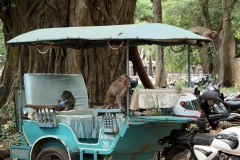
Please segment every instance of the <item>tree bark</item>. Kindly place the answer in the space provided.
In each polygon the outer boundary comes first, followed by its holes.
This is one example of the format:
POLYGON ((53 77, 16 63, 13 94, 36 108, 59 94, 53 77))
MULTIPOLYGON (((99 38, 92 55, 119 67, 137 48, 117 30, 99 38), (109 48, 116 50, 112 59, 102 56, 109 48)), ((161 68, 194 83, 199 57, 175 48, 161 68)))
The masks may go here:
MULTIPOLYGON (((157 46, 156 59, 156 71, 155 86, 160 87, 165 86, 166 84, 166 73, 165 68, 164 55, 164 51, 162 46, 157 46)), ((154 20, 155 23, 162 23, 162 9, 161 0, 153 0, 153 4, 154 20)))
MULTIPOLYGON (((23 53, 22 65, 23 73, 81 73, 81 66, 83 66, 84 77, 87 87, 89 98, 91 104, 102 103, 109 85, 122 74, 126 72, 125 65, 125 54, 119 54, 126 51, 124 47, 114 51, 107 47, 103 48, 87 49, 84 50, 83 58, 84 60, 82 64, 80 63, 81 55, 78 50, 68 49, 51 49, 45 54, 37 53, 36 47, 18 47, 7 46, 7 60, 5 64, 2 76, 1 83, 6 86, 7 92, 0 99, 0 105, 3 105, 9 99, 9 95, 11 95, 13 86, 18 86, 19 78, 19 70, 20 70, 18 61, 19 53, 23 53)), ((114 0, 94 1, 83 0, 79 1, 75 0, 36 0, 32 1, 12 0, 5 0, 0 4, 3 6, 8 6, 7 9, 2 11, 0 17, 4 24, 4 30, 5 40, 7 41, 16 36, 25 32, 40 28, 63 27, 74 26, 97 25, 129 24, 134 22, 133 20, 136 2, 136 0, 114 0), (11 3, 16 3, 16 8, 9 7, 11 3)), ((40 47, 37 49, 44 51, 47 47, 40 47)))
POLYGON ((218 60, 217 64, 220 66, 216 68, 215 73, 218 75, 219 79, 223 81, 223 85, 229 87, 234 85, 239 87, 240 85, 240 79, 239 75, 238 70, 240 66, 236 57, 235 58, 236 51, 235 40, 233 36, 232 26, 231 19, 231 13, 234 7, 236 1, 235 0, 230 2, 229 4, 227 0, 222 0, 222 13, 223 19, 222 24, 222 28, 218 37, 219 39, 216 44, 219 58, 216 60, 218 60))
MULTIPOLYGON (((236 52, 235 45, 235 41, 233 35, 231 20, 231 13, 233 9, 236 2, 236 0, 232 0, 230 4, 229 1, 225 0, 221 0, 222 4, 222 13, 219 19, 218 26, 216 26, 214 30, 215 30, 219 33, 218 34, 217 38, 213 40, 212 47, 214 51, 214 53, 204 52, 209 54, 211 56, 216 58, 212 61, 214 65, 206 65, 206 63, 203 67, 206 72, 211 73, 212 73, 212 77, 216 81, 223 81, 223 85, 228 87, 233 86, 240 86, 240 76, 238 72, 237 72, 239 67, 240 67, 237 59, 235 56, 236 52)), ((205 24, 207 28, 214 29, 211 25, 208 10, 208 4, 209 0, 200 0, 201 4, 202 4, 202 8, 204 15, 205 20, 205 24)), ((209 61, 209 56, 208 59, 206 54, 205 57, 205 62, 206 62, 206 57, 209 61)), ((210 64, 208 60, 207 63, 209 63, 210 64)))
POLYGON ((152 58, 150 54, 149 56, 149 67, 148 65, 149 69, 149 76, 153 77, 153 69, 152 66, 153 68, 152 63, 152 58))
POLYGON ((144 88, 151 89, 155 88, 154 87, 152 83, 148 77, 147 72, 145 70, 144 66, 140 57, 138 53, 138 51, 136 47, 131 47, 129 51, 130 52, 129 56, 129 60, 133 63, 133 65, 137 71, 140 79, 141 79, 142 85, 143 83, 144 88))

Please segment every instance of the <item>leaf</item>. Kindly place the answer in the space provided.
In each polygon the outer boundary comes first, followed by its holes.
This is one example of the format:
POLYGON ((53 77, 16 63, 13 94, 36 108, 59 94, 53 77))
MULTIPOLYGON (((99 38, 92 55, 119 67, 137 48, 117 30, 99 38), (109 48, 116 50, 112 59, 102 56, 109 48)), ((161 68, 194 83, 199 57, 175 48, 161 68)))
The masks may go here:
POLYGON ((10 7, 14 7, 13 8, 18 6, 14 3, 9 4, 12 6, 10 7))
POLYGON ((7 9, 6 5, 5 7, 4 5, 2 8, 3 11, 7 9))

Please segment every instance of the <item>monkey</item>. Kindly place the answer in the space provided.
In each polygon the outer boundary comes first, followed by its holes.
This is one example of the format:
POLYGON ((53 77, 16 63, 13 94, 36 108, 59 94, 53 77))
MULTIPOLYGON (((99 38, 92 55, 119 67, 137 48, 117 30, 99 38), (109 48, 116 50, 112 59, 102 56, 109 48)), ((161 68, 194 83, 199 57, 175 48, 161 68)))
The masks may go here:
POLYGON ((58 106, 56 110, 59 111, 64 111, 62 110, 67 111, 72 110, 74 108, 76 100, 75 99, 74 95, 72 94, 73 93, 67 90, 65 90, 65 92, 64 90, 59 98, 58 103, 57 101, 58 106))
POLYGON ((188 30, 196 34, 203 36, 207 38, 210 38, 212 40, 216 38, 218 34, 216 31, 212 31, 211 29, 202 27, 195 27, 191 28, 188 30))
MULTIPOLYGON (((195 27, 191 28, 188 30, 196 34, 203 36, 212 40, 216 38, 218 34, 216 31, 212 31, 211 29, 202 27, 195 27)), ((202 47, 203 46, 205 42, 199 42, 198 44, 197 40, 187 40, 187 44, 188 43, 192 45, 196 45, 196 44, 200 47, 202 47)))
POLYGON ((106 108, 114 108, 114 107, 117 103, 122 112, 125 112, 125 108, 123 107, 122 102, 124 96, 127 90, 129 85, 130 85, 130 77, 127 75, 124 74, 122 75, 110 85, 107 91, 105 100, 105 104, 106 108))

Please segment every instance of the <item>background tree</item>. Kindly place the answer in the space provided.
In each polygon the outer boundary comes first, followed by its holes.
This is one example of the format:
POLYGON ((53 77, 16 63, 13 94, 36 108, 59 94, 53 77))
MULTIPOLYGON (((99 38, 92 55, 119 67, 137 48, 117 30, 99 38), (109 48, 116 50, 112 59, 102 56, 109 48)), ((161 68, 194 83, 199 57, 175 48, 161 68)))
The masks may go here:
POLYGON ((233 32, 232 21, 232 14, 234 7, 236 3, 236 0, 230 1, 225 0, 221 0, 221 3, 215 3, 218 1, 198 0, 202 10, 204 21, 202 25, 213 30, 216 30, 219 34, 217 38, 213 40, 212 48, 213 52, 207 52, 211 54, 209 58, 216 57, 212 60, 214 61, 214 66, 211 66, 209 71, 212 75, 217 81, 223 81, 223 85, 229 87, 234 85, 236 86, 240 86, 240 82, 239 75, 238 71, 239 65, 238 59, 235 57, 236 53, 236 46, 233 32))
MULTIPOLYGON (((163 4, 164 11, 163 9, 164 20, 166 23, 188 29, 194 26, 203 26, 219 32, 219 36, 214 41, 209 48, 202 48, 199 53, 200 53, 200 59, 199 63, 203 66, 204 73, 212 73, 215 78, 217 74, 219 78, 218 81, 223 80, 223 85, 228 86, 239 85, 238 72, 239 64, 235 56, 236 52, 236 48, 233 35, 237 36, 236 32, 239 27, 239 10, 237 10, 237 6, 240 4, 235 1, 229 1, 221 0, 222 3, 216 0, 211 1, 207 0, 203 0, 189 1, 191 0, 182 1, 178 0, 172 1, 166 0, 163 4)), ((174 65, 172 58, 169 54, 165 54, 167 63, 174 65)), ((193 49, 197 49, 196 47, 193 49)))
POLYGON ((232 86, 234 85, 239 87, 240 85, 240 79, 239 68, 240 66, 237 58, 235 57, 236 53, 236 45, 233 33, 232 22, 232 16, 231 14, 237 1, 235 0, 232 1, 222 0, 222 17, 220 22, 220 26, 218 31, 219 33, 218 39, 214 43, 216 47, 217 51, 217 55, 216 64, 219 69, 215 68, 214 73, 219 75, 219 79, 223 81, 223 85, 226 86, 232 86))
MULTIPOLYGON (((156 74, 155 85, 159 87, 165 86, 166 84, 166 73, 165 68, 164 55, 164 51, 162 46, 157 46, 156 59, 156 74)), ((152 0, 153 4, 154 22, 157 23, 162 23, 162 1, 160 0, 152 0)))
MULTIPOLYGON (((153 18, 152 7, 150 0, 138 0, 136 5, 137 5, 135 13, 135 23, 147 23, 152 22, 153 18)), ((145 72, 145 69, 140 58, 141 57, 134 56, 134 54, 138 54, 139 52, 136 46, 135 48, 131 48, 130 60, 134 63, 132 64, 136 66, 133 68, 137 71, 138 69, 138 75, 140 78, 145 88, 151 89, 155 88, 154 87, 152 83, 148 77, 147 72, 145 72)), ((149 49, 149 47, 144 48, 146 49, 144 49, 145 51, 149 49)), ((141 55, 141 52, 140 53, 141 55)))
MULTIPOLYGON (((164 0, 163 2, 162 0, 163 15, 163 19, 164 23, 165 23, 177 26, 183 28, 187 29, 191 27, 189 26, 195 26, 192 24, 199 23, 200 23, 201 19, 202 18, 198 18, 201 16, 199 6, 193 5, 189 3, 192 1, 186 0, 187 1, 177 0, 172 1, 168 0, 164 0), (191 18, 188 17, 193 17, 191 18)), ((188 55, 188 51, 186 46, 182 45, 183 46, 178 46, 164 47, 164 51, 165 65, 167 72, 187 73, 188 67, 188 61, 187 63, 188 55)), ((191 53, 191 66, 197 66, 201 63, 199 57, 200 53, 199 55, 198 47, 192 47, 193 51, 191 53)))

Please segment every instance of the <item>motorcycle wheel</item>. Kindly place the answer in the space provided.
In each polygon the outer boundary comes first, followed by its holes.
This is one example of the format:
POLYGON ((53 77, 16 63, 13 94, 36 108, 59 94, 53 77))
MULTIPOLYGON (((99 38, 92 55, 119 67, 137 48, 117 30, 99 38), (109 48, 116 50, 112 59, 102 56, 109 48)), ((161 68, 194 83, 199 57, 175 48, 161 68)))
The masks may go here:
POLYGON ((192 159, 188 158, 188 151, 186 150, 181 152, 180 152, 175 155, 172 160, 190 160, 192 159))
POLYGON ((38 155, 36 159, 37 160, 67 160, 69 159, 68 156, 67 152, 62 149, 58 147, 47 147, 43 149, 38 155))

